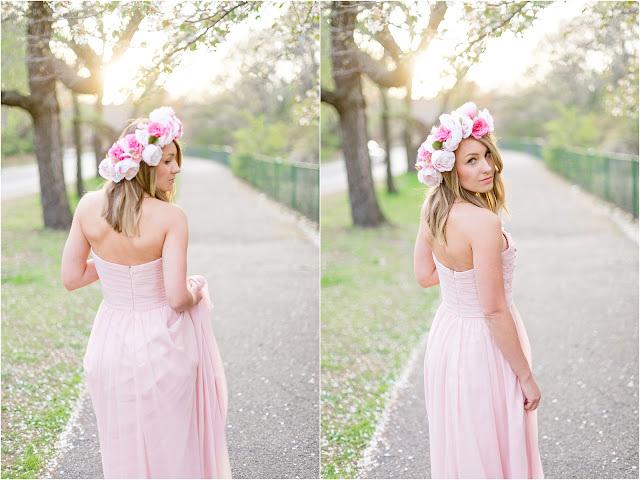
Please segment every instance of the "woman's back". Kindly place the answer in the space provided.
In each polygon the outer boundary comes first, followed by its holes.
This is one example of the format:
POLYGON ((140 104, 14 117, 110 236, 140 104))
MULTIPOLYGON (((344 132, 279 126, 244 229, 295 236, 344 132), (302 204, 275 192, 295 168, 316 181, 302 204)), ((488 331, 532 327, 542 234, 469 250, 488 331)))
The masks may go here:
MULTIPOLYGON (((484 230, 493 222, 497 222, 497 216, 488 209, 478 207, 467 202, 460 202, 453 205, 449 213, 445 227, 446 245, 441 245, 429 231, 427 231, 427 240, 436 259, 443 265, 449 269, 458 272, 474 269, 472 239, 480 230, 484 230)), ((503 251, 508 248, 508 241, 503 237, 503 251)))
POLYGON ((104 189, 84 196, 79 207, 79 219, 82 229, 94 252, 102 259, 109 262, 122 265, 138 265, 150 262, 162 257, 164 242, 172 221, 175 220, 177 206, 154 198, 147 197, 143 199, 140 216, 138 223, 139 236, 129 237, 122 233, 117 232, 105 219, 102 214, 105 197, 104 189))

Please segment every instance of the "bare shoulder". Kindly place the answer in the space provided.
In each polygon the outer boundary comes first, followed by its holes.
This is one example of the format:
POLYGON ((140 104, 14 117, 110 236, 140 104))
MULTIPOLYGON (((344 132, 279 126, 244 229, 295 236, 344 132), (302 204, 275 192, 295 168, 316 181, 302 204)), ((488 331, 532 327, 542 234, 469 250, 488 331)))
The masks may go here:
POLYGON ((496 230, 501 230, 501 221, 498 215, 486 208, 479 207, 467 202, 454 205, 451 209, 447 223, 447 226, 461 233, 466 237, 470 239, 481 237, 494 234, 496 230))
POLYGON ((185 226, 187 225, 187 216, 183 209, 178 205, 153 198, 149 198, 144 201, 151 211, 154 218, 158 221, 170 227, 185 226))
POLYGON ((96 191, 88 192, 82 196, 77 206, 75 211, 75 215, 81 217, 85 216, 88 212, 101 211, 103 205, 104 199, 104 190, 98 190, 96 191))

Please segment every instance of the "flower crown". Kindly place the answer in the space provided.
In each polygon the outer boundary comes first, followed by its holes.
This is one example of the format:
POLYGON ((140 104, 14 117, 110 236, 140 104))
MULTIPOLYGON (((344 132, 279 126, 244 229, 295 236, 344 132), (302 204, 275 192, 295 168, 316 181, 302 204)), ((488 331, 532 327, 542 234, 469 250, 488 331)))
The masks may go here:
POLYGON ((432 127, 431 133, 420 147, 418 151, 416 167, 418 171, 418 180, 431 188, 439 186, 443 180, 442 172, 451 171, 455 162, 455 151, 462 140, 471 136, 478 139, 494 130, 493 119, 486 108, 476 113, 476 104, 469 101, 449 114, 443 114, 439 117, 440 125, 432 127))
POLYGON ((149 123, 139 122, 134 133, 128 134, 113 143, 106 156, 99 165, 99 174, 104 178, 118 183, 124 179, 131 180, 138 173, 141 160, 151 166, 156 166, 162 158, 162 148, 182 136, 182 124, 171 107, 161 107, 152 111, 149 116, 149 123))

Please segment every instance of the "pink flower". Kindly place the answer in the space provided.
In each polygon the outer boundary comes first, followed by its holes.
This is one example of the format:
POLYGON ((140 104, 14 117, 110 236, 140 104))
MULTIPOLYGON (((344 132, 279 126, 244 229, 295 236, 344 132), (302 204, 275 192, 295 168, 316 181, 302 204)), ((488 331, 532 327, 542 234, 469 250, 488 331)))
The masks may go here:
POLYGON ((150 135, 153 136, 158 137, 158 138, 163 136, 167 133, 168 129, 168 127, 161 124, 157 122, 152 122, 148 124, 147 129, 150 135))
POLYGON ((431 152, 428 151, 424 146, 425 145, 421 145, 418 151, 417 161, 420 162, 425 162, 430 164, 431 160, 431 152))
POLYGON ((125 142, 123 142, 126 146, 129 151, 129 152, 141 150, 141 146, 136 137, 135 133, 134 133, 126 135, 122 140, 125 142))
POLYGON ((481 118, 477 118, 474 122, 471 134, 474 138, 479 139, 490 132, 489 127, 485 119, 481 118))
POLYGON ((108 156, 114 159, 115 160, 120 158, 124 153, 124 151, 122 147, 117 143, 119 142, 115 142, 108 151, 108 156))
POLYGON ((452 132, 443 125, 440 125, 439 127, 434 134, 437 140, 443 142, 449 138, 452 132))

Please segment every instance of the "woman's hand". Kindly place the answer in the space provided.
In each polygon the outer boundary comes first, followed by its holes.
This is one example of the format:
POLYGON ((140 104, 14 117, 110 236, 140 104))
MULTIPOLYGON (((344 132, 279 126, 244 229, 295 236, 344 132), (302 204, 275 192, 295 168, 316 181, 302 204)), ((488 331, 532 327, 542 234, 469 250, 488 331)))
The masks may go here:
POLYGON ((202 289, 204 287, 205 283, 204 277, 199 275, 195 275, 187 278, 187 286, 194 298, 194 305, 199 303, 203 296, 202 289))
POLYGON ((520 379, 520 383, 521 389, 525 397, 525 401, 524 406, 525 410, 530 411, 535 410, 538 406, 540 402, 541 398, 541 392, 534 379, 531 374, 528 378, 524 379, 520 379))

